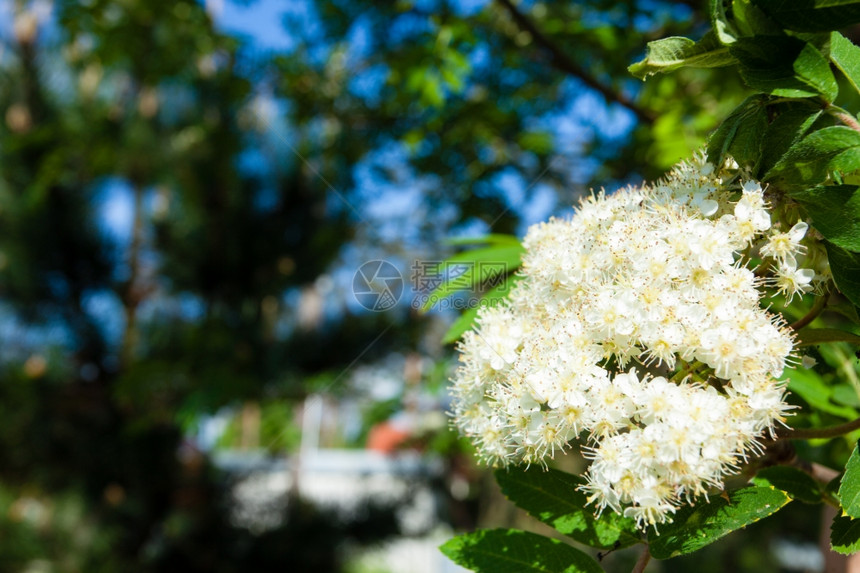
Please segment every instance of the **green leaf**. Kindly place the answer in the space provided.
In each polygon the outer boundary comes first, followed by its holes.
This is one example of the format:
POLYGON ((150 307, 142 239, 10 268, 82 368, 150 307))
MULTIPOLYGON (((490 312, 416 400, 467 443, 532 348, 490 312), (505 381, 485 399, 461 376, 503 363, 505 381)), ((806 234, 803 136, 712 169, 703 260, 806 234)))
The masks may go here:
POLYGON ((477 317, 479 306, 467 309, 453 322, 444 335, 442 339, 442 344, 450 344, 455 342, 460 339, 465 332, 471 329, 477 317))
POLYGON ((538 467, 532 467, 526 470, 515 468, 497 470, 494 475, 504 494, 515 504, 536 518, 575 540, 592 547, 604 549, 629 546, 642 541, 634 521, 611 511, 604 512, 599 519, 594 517, 594 507, 586 507, 588 497, 576 488, 586 483, 582 478, 560 471, 551 469, 546 471, 538 467))
POLYGON ((852 172, 860 168, 860 133, 843 126, 833 126, 820 129, 808 135, 794 145, 789 150, 764 177, 765 181, 777 184, 787 190, 796 190, 823 183, 830 171, 852 172))
POLYGON ((836 552, 847 555, 857 552, 860 548, 860 520, 852 519, 846 516, 838 516, 832 521, 830 534, 831 548, 836 552))
POLYGON ((651 555, 659 559, 665 559, 693 552, 719 539, 733 531, 751 524, 774 513, 791 501, 790 497, 784 492, 771 487, 759 487, 755 486, 737 490, 728 494, 729 500, 722 497, 712 497, 709 503, 700 503, 695 506, 684 506, 677 511, 671 524, 660 528, 659 535, 649 536, 651 555))
POLYGON ((729 20, 726 8, 727 3, 722 0, 709 0, 709 14, 713 30, 719 42, 726 45, 734 43, 739 35, 732 22, 729 20))
POLYGON ((444 239, 444 243, 448 245, 460 246, 467 245, 484 245, 482 244, 493 245, 518 246, 522 243, 516 236, 504 234, 488 234, 483 236, 471 237, 453 237, 444 239))
POLYGON ((828 255, 831 271, 837 287, 854 305, 860 305, 860 254, 848 251, 825 240, 825 245, 828 255))
POLYGON ((849 301, 843 301, 836 303, 828 303, 827 310, 832 312, 836 312, 847 318, 855 324, 860 325, 860 315, 856 306, 849 301))
POLYGON ((837 496, 840 502, 844 514, 854 518, 860 517, 860 453, 858 453, 858 447, 855 443, 855 447, 846 465, 845 472, 841 480, 837 496))
POLYGON ((482 298, 480 304, 463 312, 459 318, 451 325, 443 337, 442 344, 448 344, 457 341, 465 332, 471 328, 477 317, 478 311, 481 306, 492 306, 496 304, 500 304, 510 290, 520 277, 516 275, 511 275, 503 279, 502 283, 491 290, 482 298))
POLYGON ((832 397, 835 402, 841 404, 854 408, 860 407, 860 396, 859 396, 856 388, 850 384, 838 384, 833 386, 833 392, 832 397))
POLYGON ((640 79, 645 79, 649 76, 659 73, 665 73, 683 67, 690 67, 709 68, 726 66, 737 62, 729 52, 728 48, 720 44, 713 33, 709 32, 699 42, 683 37, 670 37, 647 43, 645 59, 628 67, 631 74, 640 79))
POLYGON ((855 45, 838 32, 831 33, 831 41, 830 58, 845 76, 858 92, 860 92, 860 47, 855 45))
POLYGON ((725 156, 732 156, 741 167, 752 167, 760 160, 762 138, 768 126, 766 106, 769 99, 767 95, 757 94, 749 97, 737 107, 712 135, 708 143, 707 150, 708 160, 715 165, 721 165, 725 156))
POLYGON ((781 27, 770 18, 750 0, 732 0, 732 11, 735 27, 741 36, 768 35, 779 35, 783 33, 781 27))
POLYGON ((588 555, 562 542, 529 532, 507 529, 481 530, 453 538, 440 547, 441 551, 457 564, 480 573, 602 573, 600 566, 588 555))
POLYGON ((837 185, 835 186, 822 186, 791 192, 790 196, 801 204, 812 219, 814 227, 830 242, 845 249, 856 252, 860 252, 860 187, 852 185, 837 185))
POLYGON ((856 0, 754 0, 754 2, 774 20, 786 29, 807 32, 816 32, 842 29, 856 23, 860 22, 860 1, 856 0))
POLYGON ((759 173, 765 173, 772 168, 787 151, 793 145, 804 136, 823 113, 820 107, 807 100, 803 100, 795 102, 790 102, 771 107, 770 111, 777 114, 768 127, 763 137, 761 160, 759 166, 759 173))
POLYGON ((831 70, 829 61, 815 46, 798 38, 786 36, 755 36, 739 39, 730 46, 730 50, 740 63, 740 73, 747 85, 754 89, 777 96, 786 97, 807 97, 820 96, 830 103, 838 94, 838 85, 831 70))
POLYGON ((852 419, 856 417, 857 413, 854 409, 834 404, 829 400, 832 395, 832 388, 823 382, 819 374, 809 369, 796 368, 798 369, 786 369, 782 378, 789 378, 788 391, 798 395, 814 409, 847 419, 852 419))
POLYGON ((446 272, 450 275, 443 278, 437 288, 431 291, 422 305, 421 310, 426 312, 442 299, 446 298, 459 291, 473 289, 482 284, 495 281, 498 277, 506 275, 519 268, 524 248, 518 244, 498 244, 461 253, 449 258, 441 264, 442 272, 446 272))
POLYGON ((805 503, 816 504, 821 502, 822 492, 817 482, 808 474, 797 468, 786 466, 772 466, 760 470, 752 481, 754 485, 761 487, 772 486, 787 493, 792 498, 805 503))
POLYGON ((836 329, 826 328, 804 328, 798 332, 799 343, 795 345, 800 347, 833 342, 848 342, 854 344, 860 344, 860 336, 850 332, 836 329))

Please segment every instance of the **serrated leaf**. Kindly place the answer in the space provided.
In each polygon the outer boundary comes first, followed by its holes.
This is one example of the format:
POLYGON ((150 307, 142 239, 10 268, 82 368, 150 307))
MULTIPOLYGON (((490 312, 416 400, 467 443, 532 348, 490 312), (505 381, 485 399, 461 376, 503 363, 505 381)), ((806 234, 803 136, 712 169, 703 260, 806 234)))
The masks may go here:
POLYGON ((709 503, 700 502, 695 506, 685 506, 677 511, 671 524, 660 527, 659 535, 649 535, 650 549, 652 556, 659 559, 665 559, 694 552, 736 530, 751 524, 774 513, 791 501, 790 497, 783 491, 770 487, 762 487, 752 486, 729 493, 727 501, 724 497, 712 497, 709 503))
POLYGON ((860 521, 846 516, 838 516, 832 521, 830 534, 831 548, 836 552, 842 554, 851 554, 860 550, 860 521))
POLYGON ((858 447, 855 443, 855 447, 846 465, 845 473, 843 474, 837 496, 839 500, 844 514, 854 518, 860 517, 860 453, 858 453, 858 447))
POLYGON ((836 31, 831 34, 831 41, 830 58, 845 76, 858 92, 860 92, 860 47, 856 46, 849 40, 836 31))
POLYGON ((850 332, 836 329, 826 328, 819 328, 815 329, 809 328, 804 328, 798 332, 799 343, 795 345, 801 347, 833 342, 848 342, 854 344, 860 344, 860 336, 850 332))
POLYGON ((811 370, 799 368, 795 369, 785 369, 783 378, 789 378, 788 390, 799 396, 814 409, 847 419, 853 419, 858 415, 854 409, 837 405, 831 402, 832 388, 823 382, 819 374, 811 370))
POLYGON ((545 472, 542 468, 533 467, 526 470, 515 468, 496 470, 495 477, 506 497, 529 514, 575 540, 592 547, 604 549, 629 546, 642 541, 634 521, 610 511, 605 511, 599 519, 594 517, 594 507, 586 507, 588 497, 576 488, 586 483, 582 478, 560 471, 551 469, 545 472))
POLYGON ((860 22, 860 0, 754 0, 754 2, 775 21, 786 29, 805 32, 816 32, 842 29, 856 23, 860 22))
POLYGON ((494 529, 492 530, 481 530, 453 538, 440 547, 441 551, 454 562, 477 573, 602 573, 600 566, 588 555, 562 542, 529 532, 509 529, 494 529))
POLYGON ((838 85, 831 70, 829 61, 815 46, 798 38, 786 36, 756 36, 739 39, 730 46, 730 51, 740 63, 740 74, 749 87, 772 95, 784 97, 807 97, 820 96, 830 103, 838 96, 838 85))
POLYGON ((860 169, 860 133, 843 126, 833 126, 820 129, 806 136, 792 147, 764 177, 765 181, 777 184, 787 190, 794 191, 823 183, 830 171, 850 172, 860 169))
POLYGON ((860 254, 848 251, 825 240, 825 247, 827 251, 832 275, 837 288, 855 305, 860 305, 860 254))
POLYGON ((713 33, 709 32, 699 42, 683 37, 670 37, 648 43, 646 49, 646 55, 644 59, 628 67, 628 71, 637 78, 643 79, 658 73, 665 73, 683 67, 713 68, 730 65, 736 62, 735 58, 730 54, 728 48, 720 44, 713 33))
POLYGON ((767 128, 763 137, 761 160, 759 166, 759 173, 765 173, 771 169, 787 151, 807 133, 816 121, 823 113, 820 107, 804 101, 784 103, 770 108, 776 115, 767 128))
POLYGON ((516 275, 510 275, 504 279, 502 283, 490 291, 483 297, 478 305, 463 312, 453 324, 448 329, 442 339, 442 344, 448 344, 457 341, 465 332, 471 328, 477 318, 478 312, 481 306, 492 306, 501 302, 513 286, 521 278, 516 275))
POLYGON ((516 270, 521 264, 521 257, 525 249, 520 245, 497 244, 487 247, 472 250, 457 254, 441 263, 443 272, 447 272, 448 276, 441 280, 437 287, 431 291, 422 305, 421 310, 426 312, 441 300, 446 298, 457 292, 465 290, 473 290, 481 284, 495 280, 516 270))
POLYGON ((835 245, 854 252, 860 252, 860 187, 853 185, 835 185, 833 186, 819 186, 807 189, 799 190, 789 193, 792 198, 801 203, 813 222, 814 227, 828 240, 835 245))
POLYGON ((786 466, 772 466, 760 470, 752 481, 754 485, 761 487, 772 486, 787 493, 791 498, 805 503, 816 504, 821 502, 822 493, 818 483, 808 474, 797 468, 786 466))
POLYGON ((761 154, 761 142, 767 128, 767 115, 766 106, 769 99, 767 95, 757 94, 749 97, 737 107, 712 135, 708 142, 707 153, 709 162, 716 165, 720 165, 726 156, 731 156, 741 167, 752 167, 759 161, 761 154))

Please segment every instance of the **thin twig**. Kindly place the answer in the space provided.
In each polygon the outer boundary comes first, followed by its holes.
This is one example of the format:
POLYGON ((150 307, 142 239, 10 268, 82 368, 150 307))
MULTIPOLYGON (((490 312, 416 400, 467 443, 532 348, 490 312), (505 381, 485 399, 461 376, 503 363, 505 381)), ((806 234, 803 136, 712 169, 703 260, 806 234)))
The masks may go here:
POLYGON ((826 112, 836 118, 846 126, 860 133, 860 123, 852 114, 838 106, 828 104, 824 107, 826 112))
POLYGON ((796 439, 813 439, 837 437, 846 434, 855 430, 860 429, 860 418, 840 425, 822 428, 796 429, 782 429, 777 431, 777 435, 779 440, 796 439))
POLYGON ((646 567, 649 562, 651 557, 649 547, 646 545, 643 551, 640 555, 631 573, 643 573, 646 567))
POLYGON ((555 66, 562 71, 576 77, 588 86, 602 94, 607 101, 619 103, 634 112, 640 121, 650 124, 654 122, 656 118, 653 112, 645 109, 623 94, 606 85, 593 76, 585 69, 572 59, 559 47, 538 29, 535 24, 514 6, 511 0, 497 0, 506 9, 522 30, 528 32, 539 46, 549 53, 555 66))
POLYGON ((832 114, 841 121, 841 122, 855 131, 860 132, 860 123, 851 114, 844 112, 837 112, 832 114))
POLYGON ((816 299, 813 305, 807 314, 788 326, 791 330, 797 331, 811 323, 824 309, 827 303, 828 296, 825 294, 816 299))

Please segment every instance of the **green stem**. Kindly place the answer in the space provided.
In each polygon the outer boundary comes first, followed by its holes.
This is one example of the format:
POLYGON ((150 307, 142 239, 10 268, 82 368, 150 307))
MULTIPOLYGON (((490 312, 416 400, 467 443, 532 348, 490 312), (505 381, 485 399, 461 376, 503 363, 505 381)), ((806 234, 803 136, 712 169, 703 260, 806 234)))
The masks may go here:
POLYGON ((788 429, 776 432, 779 440, 794 440, 801 439, 805 440, 812 439, 831 438, 840 436, 846 434, 855 430, 860 429, 860 418, 840 425, 822 428, 800 429, 788 429))
POLYGON ((813 305, 807 314, 788 326, 793 330, 797 331, 811 323, 816 318, 817 318, 827 305, 828 296, 825 294, 817 297, 813 305))

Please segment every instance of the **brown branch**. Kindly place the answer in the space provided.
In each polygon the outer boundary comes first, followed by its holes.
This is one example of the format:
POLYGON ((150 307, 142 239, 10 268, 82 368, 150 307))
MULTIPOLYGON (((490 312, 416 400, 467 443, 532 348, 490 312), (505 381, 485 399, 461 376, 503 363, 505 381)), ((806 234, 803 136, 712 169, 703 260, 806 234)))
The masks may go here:
POLYGON ((789 325, 789 328, 795 331, 799 330, 811 323, 814 319, 818 317, 824 309, 827 303, 828 295, 825 293, 816 299, 813 305, 808 313, 793 323, 789 325))
POLYGON ((521 30, 528 32, 539 46, 543 48, 551 57, 552 64, 560 70, 579 79, 588 86, 603 95, 607 102, 616 102, 631 110, 641 122, 652 124, 656 118, 653 112, 643 108, 626 96, 601 82, 571 58, 536 27, 534 23, 516 8, 510 0, 497 0, 509 13, 521 30))
POLYGON ((643 573, 651 557, 649 548, 650 547, 646 546, 643 551, 640 555, 631 573, 643 573))
POLYGON ((810 439, 831 438, 840 436, 846 434, 855 430, 860 429, 860 418, 840 425, 822 428, 798 429, 783 429, 777 432, 778 439, 782 440, 793 439, 810 439))

